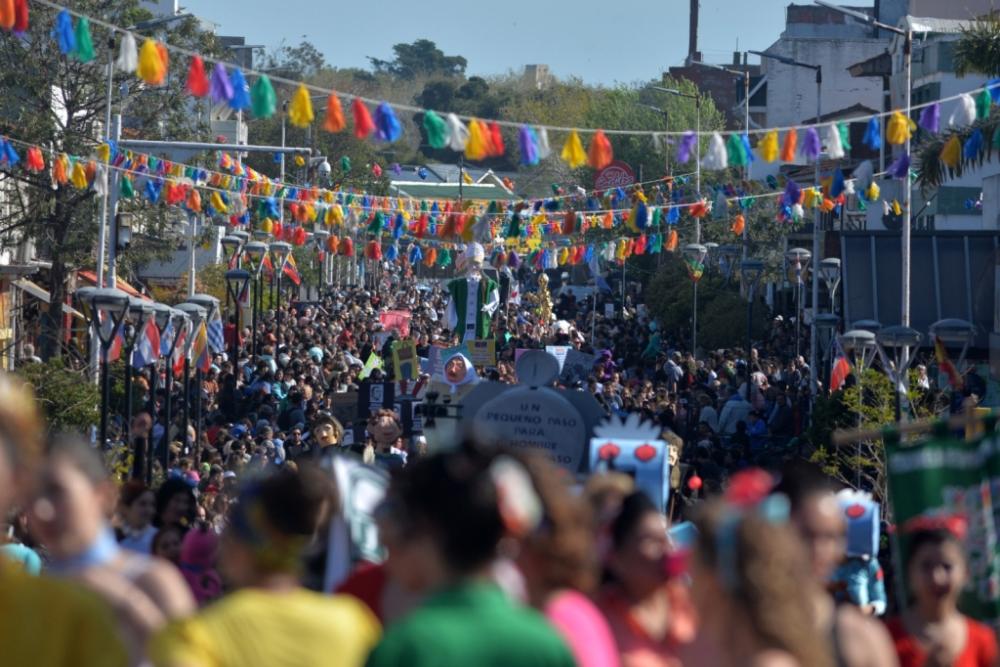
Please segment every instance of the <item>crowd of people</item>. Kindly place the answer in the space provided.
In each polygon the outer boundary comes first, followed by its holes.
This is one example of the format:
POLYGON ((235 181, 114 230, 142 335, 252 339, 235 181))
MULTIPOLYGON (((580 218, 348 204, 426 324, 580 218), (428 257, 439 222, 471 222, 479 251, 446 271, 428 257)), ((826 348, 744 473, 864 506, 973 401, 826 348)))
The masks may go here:
POLYGON ((129 480, 117 479, 108 465, 105 448, 71 434, 48 434, 29 388, 0 376, 0 509, 9 520, 0 551, 0 663, 15 665, 151 665, 177 667, 248 665, 516 665, 601 667, 902 665, 908 667, 999 665, 994 631, 960 614, 957 600, 969 577, 962 537, 950 526, 922 526, 910 535, 911 550, 889 587, 892 593, 904 585, 910 597, 889 595, 890 605, 853 604, 831 594, 835 571, 848 559, 846 529, 834 482, 801 460, 799 439, 808 425, 809 368, 787 345, 795 329, 779 318, 756 349, 691 354, 660 329, 633 285, 607 314, 602 297, 577 300, 570 289, 554 293, 551 318, 530 304, 503 303, 493 319, 497 364, 476 368, 467 355, 402 384, 415 397, 437 384, 449 399, 477 381, 516 382, 516 351, 565 344, 597 359, 588 376, 562 380, 567 389, 590 392, 608 415, 638 413, 659 427, 673 447, 670 488, 679 499, 666 513, 626 473, 604 472, 577 477, 539 457, 479 441, 471 431, 441 450, 429 451, 418 429, 404 430, 400 413, 377 405, 367 414, 338 411, 339 399, 369 383, 394 381, 391 347, 405 332, 384 329, 380 312, 409 310, 408 335, 424 361, 459 342, 445 322, 446 295, 434 286, 387 272, 361 286, 334 286, 315 301, 293 301, 260 317, 258 328, 226 326, 226 350, 238 349, 238 359, 219 352, 202 380, 176 384, 170 421, 163 388, 150 396, 150 366, 136 380, 153 410, 137 414, 119 437, 140 460, 129 480), (390 481, 374 514, 384 558, 358 560, 332 590, 326 587, 330 532, 350 500, 330 466, 341 458, 382 471, 390 481), (181 406, 200 399, 203 420, 184 427, 181 406))

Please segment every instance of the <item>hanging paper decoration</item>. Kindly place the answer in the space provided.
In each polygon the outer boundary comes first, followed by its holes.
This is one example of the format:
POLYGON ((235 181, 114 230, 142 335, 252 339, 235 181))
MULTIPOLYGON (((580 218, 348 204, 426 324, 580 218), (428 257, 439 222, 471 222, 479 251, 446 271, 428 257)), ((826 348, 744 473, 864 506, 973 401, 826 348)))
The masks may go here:
POLYGON ((249 87, 242 72, 239 68, 235 68, 230 77, 230 83, 232 91, 232 95, 229 100, 229 106, 234 110, 238 111, 250 109, 252 106, 249 87))
POLYGON ((463 152, 467 144, 470 133, 468 129, 461 121, 455 113, 449 113, 446 118, 449 140, 448 147, 452 150, 458 152, 463 152))
POLYGON ((13 33, 20 35, 26 33, 29 27, 29 12, 27 0, 14 0, 14 12, 15 18, 13 28, 13 33))
POLYGON ((91 61, 95 58, 95 54, 89 26, 89 21, 86 17, 82 17, 77 20, 75 35, 75 47, 73 51, 74 57, 82 63, 87 63, 91 61))
POLYGON ((698 137, 695 133, 688 131, 681 138, 678 146, 677 159, 679 163, 684 164, 689 161, 696 150, 698 141, 698 137))
POLYGON ((666 250, 672 252, 676 251, 678 246, 679 239, 677 231, 672 228, 667 237, 667 241, 665 245, 666 250))
POLYGON ((85 190, 88 186, 88 182, 85 170, 83 164, 78 160, 73 166, 71 174, 70 181, 74 187, 80 190, 85 190))
POLYGON ((943 146, 940 156, 940 160, 949 167, 953 169, 957 167, 960 161, 962 153, 962 147, 957 135, 953 134, 943 146))
POLYGON ((336 133, 343 131, 346 127, 346 122, 339 96, 335 93, 331 93, 327 100, 327 104, 323 127, 327 132, 336 133))
POLYGON ((402 136, 403 130, 401 124, 394 111, 388 103, 382 102, 377 106, 375 114, 376 135, 379 140, 390 143, 397 141, 402 136))
POLYGON ((472 119, 468 126, 468 139, 465 145, 465 158, 472 160, 481 160, 488 156, 488 131, 482 123, 476 119, 472 119))
POLYGON ((739 134, 730 134, 726 142, 727 159, 730 167, 741 167, 747 165, 749 161, 742 139, 739 134))
POLYGON ((491 121, 488 127, 489 137, 489 141, 491 149, 489 153, 491 157, 502 157, 505 153, 505 144, 499 124, 495 121, 491 121))
POLYGON ((737 214, 734 218, 730 229, 732 233, 738 236, 742 236, 744 232, 745 228, 745 217, 741 214, 737 214))
POLYGON ((756 159, 751 145, 750 136, 745 132, 739 136, 743 149, 744 155, 746 156, 747 166, 753 163, 756 159))
POLYGON ((10 31, 14 26, 16 19, 14 3, 14 0, 0 0, 0 26, 5 30, 10 31))
POLYGON ((965 142, 963 146, 962 156, 967 160, 972 160, 977 158, 983 147, 984 137, 981 128, 976 128, 965 142))
POLYGON ((976 119, 986 119, 990 114, 990 110, 993 100, 989 89, 984 89, 979 93, 975 99, 976 107, 976 119))
POLYGON ((801 189, 794 180, 788 179, 784 193, 781 200, 782 204, 789 207, 799 203, 801 198, 802 193, 801 189))
POLYGON ((422 124, 427 137, 428 144, 435 149, 444 149, 448 144, 449 136, 448 125, 438 114, 431 110, 424 112, 422 124))
POLYGON ((536 137, 532 128, 526 125, 522 125, 519 129, 518 137, 521 161, 521 164, 525 166, 536 166, 540 161, 536 137))
POLYGON ((903 179, 908 178, 909 173, 910 159, 909 155, 903 151, 893 162, 888 169, 888 174, 895 178, 903 179))
POLYGON ((549 157, 552 151, 547 133, 547 129, 543 127, 538 127, 536 133, 539 158, 543 160, 549 157))
POLYGON ((778 132, 775 130, 770 130, 764 136, 758 144, 758 150, 762 158, 765 162, 772 163, 778 158, 779 152, 778 132))
POLYGON ((294 127, 305 128, 312 123, 315 118, 311 101, 309 91, 304 84, 301 84, 293 95, 288 107, 288 118, 294 127))
POLYGON ((780 157, 783 162, 794 162, 797 144, 797 133, 795 129, 791 129, 786 132, 782 146, 780 157))
POLYGON ((340 160, 340 166, 342 171, 346 173, 350 171, 352 167, 350 157, 345 155, 340 160))
POLYGON ((130 33, 126 32, 122 38, 119 51, 119 55, 116 61, 116 67, 120 72, 131 73, 135 71, 138 65, 138 49, 134 36, 130 33))
POLYGON ((72 18, 68 10, 64 9, 59 12, 56 18, 56 22, 51 34, 57 42, 60 52, 64 55, 70 55, 76 48, 75 36, 72 24, 72 18))
POLYGON ((709 145, 701 164, 703 169, 714 170, 726 169, 728 159, 725 142, 719 133, 715 131, 710 138, 709 145))
POLYGON ((850 129, 848 123, 843 122, 836 125, 840 136, 840 142, 844 151, 850 151, 852 147, 850 136, 850 129))
POLYGON ((844 175, 839 166, 835 171, 831 181, 831 184, 829 192, 830 196, 835 199, 841 195, 846 189, 844 175))
POLYGON ((841 140, 840 134, 836 124, 831 124, 825 127, 825 140, 827 152, 830 159, 836 160, 841 159, 845 156, 845 152, 841 140))
POLYGON ((940 128, 940 105, 936 102, 922 109, 919 121, 919 126, 930 132, 935 133, 939 132, 940 128))
POLYGON ((870 201, 877 201, 880 196, 880 188, 876 182, 872 181, 869 185, 865 193, 866 198, 870 201))
POLYGON ((231 81, 222 63, 217 63, 213 69, 210 84, 210 92, 212 101, 217 104, 228 103, 233 95, 233 90, 231 81))
POLYGON ((610 164, 613 160, 613 148, 608 138, 602 130, 598 130, 592 138, 588 151, 588 165, 592 168, 598 170, 602 169, 610 164))
POLYGON ((808 127, 805 132, 804 139, 800 148, 799 152, 806 160, 815 161, 819 159, 821 152, 821 142, 818 132, 815 127, 808 127))
POLYGON ((578 133, 574 130, 568 136, 564 144, 560 154, 561 159, 566 162, 569 167, 573 169, 578 168, 586 164, 587 157, 578 133))
POLYGON ((257 118, 269 118, 275 114, 277 109, 277 97, 269 78, 265 75, 260 75, 255 82, 251 90, 251 107, 253 115, 257 118))
POLYGON ((135 191, 131 179, 127 176, 122 176, 120 179, 120 197, 126 199, 130 199, 134 197, 135 191))
POLYGON ((40 148, 36 147, 31 147, 27 150, 26 159, 26 169, 33 173, 39 173, 45 170, 45 166, 44 159, 40 148))
POLYGON ((881 130, 880 121, 878 117, 873 117, 868 122, 863 139, 863 143, 871 149, 876 150, 880 149, 882 145, 881 130))
POLYGON ((149 85, 156 86, 162 85, 165 79, 167 71, 167 64, 162 60, 161 52, 155 40, 150 38, 145 40, 140 50, 136 75, 149 85))
POLYGON ((968 94, 962 94, 958 100, 956 108, 952 113, 949 120, 949 125, 953 127, 970 125, 976 120, 976 104, 972 97, 968 94))
POLYGON ((352 113, 354 121, 354 135, 359 139, 364 139, 371 135, 375 130, 375 125, 367 108, 363 101, 355 97, 352 101, 352 113))
POLYGON ((886 131, 886 139, 889 144, 898 145, 904 144, 911 137, 914 126, 912 120, 899 111, 894 111, 890 117, 886 131))

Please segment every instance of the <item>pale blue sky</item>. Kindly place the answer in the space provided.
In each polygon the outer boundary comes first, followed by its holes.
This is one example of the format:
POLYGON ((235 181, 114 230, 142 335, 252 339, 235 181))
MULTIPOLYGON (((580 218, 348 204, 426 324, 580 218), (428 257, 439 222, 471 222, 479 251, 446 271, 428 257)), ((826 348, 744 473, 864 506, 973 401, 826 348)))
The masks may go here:
MULTIPOLYGON (((389 59, 392 45, 428 37, 448 54, 466 56, 469 74, 498 74, 511 70, 520 71, 526 63, 546 63, 558 77, 576 76, 595 84, 629 83, 658 77, 668 66, 682 64, 688 48, 688 0, 528 0, 440 2, 421 0, 181 0, 188 11, 219 24, 219 34, 247 36, 248 43, 276 46, 284 40, 295 45, 304 37, 316 44, 334 66, 368 66, 367 56, 389 59)), ((701 0, 699 47, 708 62, 730 62, 733 50, 763 50, 777 39, 784 26, 784 9, 792 0, 701 0)))

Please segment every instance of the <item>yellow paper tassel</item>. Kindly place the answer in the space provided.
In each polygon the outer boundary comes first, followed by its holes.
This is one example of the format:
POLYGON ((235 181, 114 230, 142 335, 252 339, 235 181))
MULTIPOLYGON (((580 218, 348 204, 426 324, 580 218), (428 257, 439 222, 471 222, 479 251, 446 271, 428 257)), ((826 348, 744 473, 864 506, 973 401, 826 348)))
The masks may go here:
POLYGON ((961 156, 961 152, 962 148, 958 136, 953 134, 945 144, 941 152, 940 159, 948 166, 953 169, 958 166, 961 156))
POLYGON ((272 220, 268 218, 264 218, 261 223, 261 230, 267 234, 271 234, 273 230, 273 224, 272 220))
POLYGON ((166 66, 163 62, 161 56, 160 51, 154 39, 146 39, 140 50, 138 64, 136 72, 139 77, 147 84, 157 86, 162 85, 165 79, 166 73, 166 66))
POLYGON ((583 166, 587 160, 587 154, 583 147, 582 142, 577 132, 571 132, 563 146, 561 153, 561 158, 567 163, 569 167, 574 169, 583 166))
POLYGON ((777 160, 779 151, 778 134, 776 130, 768 131, 758 145, 758 151, 764 161, 771 163, 777 160))
POLYGON ((223 201, 219 192, 213 192, 210 199, 212 208, 221 213, 225 213, 229 210, 223 201))
POLYGON ((866 191, 866 198, 870 201, 878 201, 880 194, 880 189, 878 185, 874 182, 872 182, 869 187, 866 191))
POLYGON ((899 145, 905 143, 907 139, 911 138, 912 132, 916 127, 912 120, 899 111, 895 111, 890 117, 886 131, 886 139, 890 144, 899 145))
POLYGON ((895 198, 892 203, 892 210, 895 215, 902 215, 902 210, 900 204, 895 198))
POLYGON ((88 181, 86 176, 86 172, 82 163, 78 161, 73 166, 71 177, 71 182, 74 187, 78 189, 83 190, 88 187, 88 181))
MULTIPOLYGON (((465 149, 465 157, 472 160, 481 160, 487 156, 487 145, 488 137, 483 133, 484 124, 474 118, 468 125, 469 134, 465 149)), ((463 172, 463 179, 468 179, 468 174, 463 172)), ((464 181, 469 184, 469 179, 464 181)))
POLYGON ((557 261, 560 266, 564 265, 568 262, 569 256, 569 252, 568 248, 564 247, 559 250, 557 261))
POLYGON ((308 127, 313 121, 315 117, 308 89, 301 83, 299 87, 295 92, 289 104, 288 113, 288 118, 293 125, 300 128, 308 127))
POLYGON ((111 150, 108 144, 103 143, 97 147, 96 152, 99 160, 103 163, 108 163, 110 158, 110 154, 111 150))
POLYGON ((616 259, 621 260, 625 259, 626 255, 626 241, 623 239, 619 239, 616 246, 615 255, 616 259))

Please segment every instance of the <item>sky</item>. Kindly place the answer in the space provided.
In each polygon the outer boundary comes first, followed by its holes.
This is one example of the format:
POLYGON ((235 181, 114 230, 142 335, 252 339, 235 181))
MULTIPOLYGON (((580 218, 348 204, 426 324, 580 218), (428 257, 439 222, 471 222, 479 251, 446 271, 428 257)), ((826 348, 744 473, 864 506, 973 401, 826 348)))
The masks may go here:
MULTIPOLYGON (((461 55, 468 59, 467 74, 488 75, 522 71, 525 64, 547 64, 558 78, 575 76, 591 84, 631 83, 658 78, 668 67, 682 64, 688 49, 688 0, 508 0, 504 2, 428 2, 424 0, 379 0, 372 2, 333 0, 181 0, 185 10, 218 24, 218 35, 244 35, 249 43, 273 48, 284 42, 294 46, 305 38, 321 49, 330 64, 339 67, 368 67, 368 56, 391 60, 393 44, 428 38, 448 55, 461 55)), ((731 63, 733 50, 763 50, 776 40, 783 29, 785 8, 793 0, 701 0, 699 46, 706 62, 731 63)))

